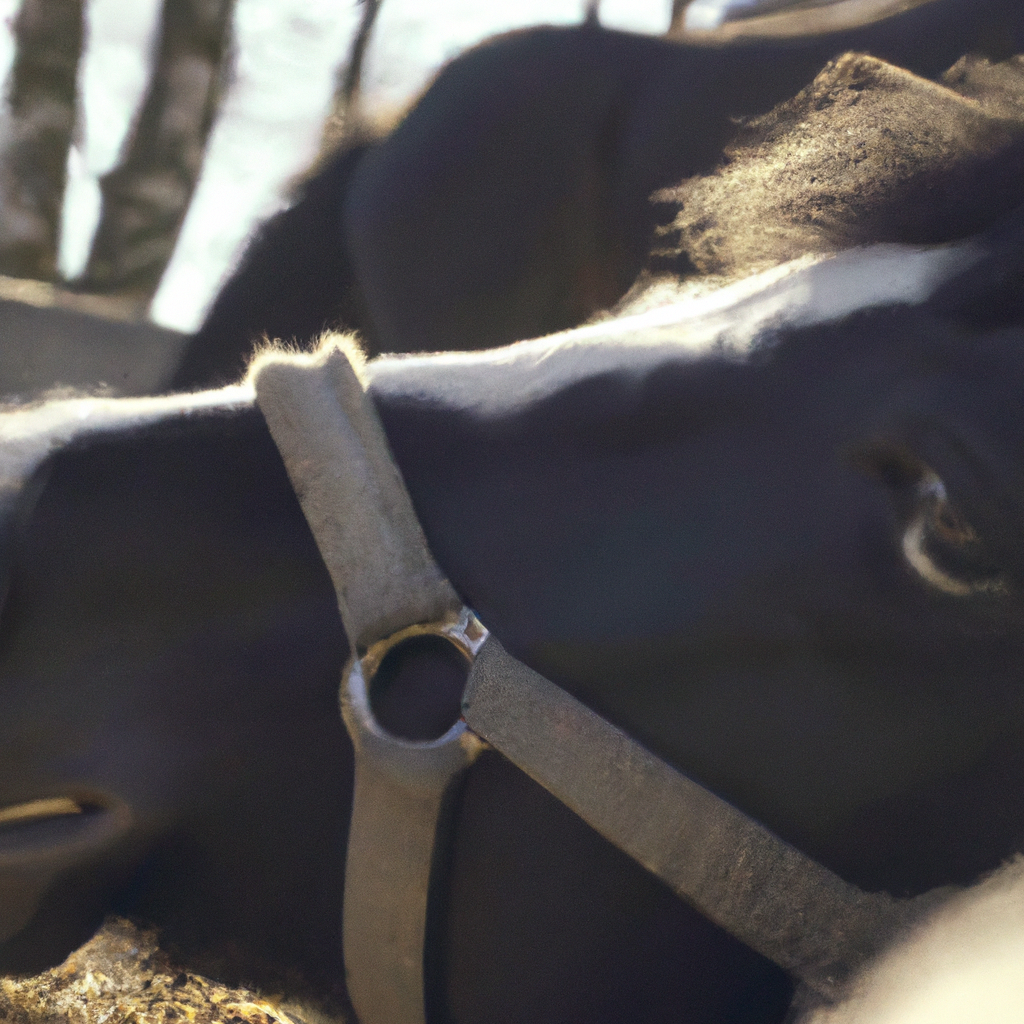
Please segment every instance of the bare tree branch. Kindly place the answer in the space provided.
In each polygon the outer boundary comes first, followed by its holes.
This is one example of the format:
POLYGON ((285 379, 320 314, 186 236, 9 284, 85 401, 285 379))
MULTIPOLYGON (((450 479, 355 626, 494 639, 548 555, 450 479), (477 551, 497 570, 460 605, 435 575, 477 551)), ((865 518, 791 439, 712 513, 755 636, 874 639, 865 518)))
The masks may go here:
POLYGON ((0 124, 0 273, 52 281, 56 275, 59 223, 65 187, 67 160, 75 125, 77 71, 83 44, 83 0, 25 0, 15 23, 16 53, 9 83, 9 107, 0 124))
POLYGON ((144 301, 152 296, 169 261, 196 184, 221 93, 229 44, 232 0, 164 0, 160 39, 153 75, 135 127, 120 164, 101 179, 102 214, 85 272, 76 284, 86 290, 128 293, 144 301))

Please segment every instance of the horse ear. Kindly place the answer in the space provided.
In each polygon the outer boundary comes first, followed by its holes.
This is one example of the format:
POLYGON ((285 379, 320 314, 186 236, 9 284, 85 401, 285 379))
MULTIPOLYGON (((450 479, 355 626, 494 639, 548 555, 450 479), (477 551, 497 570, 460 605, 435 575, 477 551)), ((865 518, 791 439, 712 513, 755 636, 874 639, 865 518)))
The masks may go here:
POLYGON ((990 330, 1019 325, 1024 319, 1024 207, 1020 207, 1008 218, 978 238, 977 243, 983 254, 981 259, 943 286, 930 302, 930 307, 945 318, 952 319, 971 329, 990 330))

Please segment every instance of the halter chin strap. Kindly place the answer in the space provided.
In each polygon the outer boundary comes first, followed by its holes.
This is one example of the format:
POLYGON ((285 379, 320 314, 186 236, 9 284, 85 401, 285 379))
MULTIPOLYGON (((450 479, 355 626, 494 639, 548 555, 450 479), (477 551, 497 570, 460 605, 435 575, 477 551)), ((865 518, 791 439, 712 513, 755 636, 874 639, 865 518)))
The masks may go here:
POLYGON ((818 999, 836 1000, 856 970, 947 894, 939 892, 901 901, 853 887, 660 759, 536 672, 512 658, 464 609, 430 553, 376 413, 343 350, 327 347, 315 356, 268 358, 255 372, 256 396, 335 585, 341 616, 355 654, 342 682, 342 713, 355 748, 355 789, 346 864, 343 939, 348 991, 362 1024, 426 1024, 425 971, 432 878, 448 847, 453 799, 462 774, 489 743, 706 917, 801 981, 818 999), (464 698, 464 717, 435 742, 414 742, 390 735, 374 720, 366 684, 388 649, 412 633, 442 634, 474 661, 464 698))

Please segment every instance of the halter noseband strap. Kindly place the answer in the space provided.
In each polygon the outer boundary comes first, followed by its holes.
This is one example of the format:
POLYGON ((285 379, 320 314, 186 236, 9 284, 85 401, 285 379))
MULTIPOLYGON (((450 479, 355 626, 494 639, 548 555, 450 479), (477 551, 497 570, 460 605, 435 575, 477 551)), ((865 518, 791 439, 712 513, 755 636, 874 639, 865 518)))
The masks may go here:
POLYGON ((446 850, 452 796, 461 776, 487 743, 494 747, 705 916, 797 978, 820 999, 836 1000, 853 973, 942 897, 942 892, 907 901, 860 891, 669 765, 547 680, 507 654, 467 613, 431 556, 373 406, 341 348, 326 348, 315 356, 268 358, 256 372, 256 396, 335 585, 341 616, 354 653, 342 684, 342 711, 355 748, 355 790, 346 865, 343 939, 348 991, 362 1024, 424 1024, 428 903, 434 866, 446 850), (440 738, 426 743, 395 738, 374 721, 366 683, 386 649, 410 632, 446 635, 473 663, 464 698, 464 718, 440 738))

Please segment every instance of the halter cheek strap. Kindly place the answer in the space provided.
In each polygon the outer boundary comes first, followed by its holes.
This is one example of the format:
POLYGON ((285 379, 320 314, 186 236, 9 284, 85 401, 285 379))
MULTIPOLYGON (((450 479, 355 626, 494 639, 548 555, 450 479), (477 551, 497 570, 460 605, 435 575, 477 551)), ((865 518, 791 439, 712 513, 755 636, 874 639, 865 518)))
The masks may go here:
POLYGON ((814 999, 836 1000, 853 974, 896 936, 948 895, 942 890, 909 901, 863 891, 849 884, 683 774, 510 655, 467 613, 432 557, 375 411, 343 350, 325 347, 318 355, 264 360, 255 374, 257 398, 333 581, 354 656, 341 685, 342 713, 355 748, 355 789, 346 864, 343 940, 348 991, 362 1024, 426 1024, 425 959, 433 867, 447 850, 453 797, 461 776, 489 743, 705 916, 801 981, 814 999), (473 663, 464 697, 464 717, 435 742, 414 742, 388 734, 372 716, 366 686, 385 652, 412 632, 442 634, 473 663))
MULTIPOLYGON (((370 665, 381 660, 386 648, 412 626, 453 636, 465 618, 458 598, 432 558, 378 418, 344 352, 328 348, 316 357, 285 357, 260 365, 255 380, 257 398, 333 582, 353 657, 344 674, 340 697, 343 717, 354 746, 355 780, 345 873, 343 947, 348 993, 363 1024, 422 1024, 426 1020, 424 962, 427 934, 427 910, 433 867, 444 847, 455 786, 485 744, 458 722, 439 740, 421 744, 390 735, 374 720, 367 689, 370 665)), ((468 639, 462 627, 466 655, 474 654, 482 637, 468 639)))

